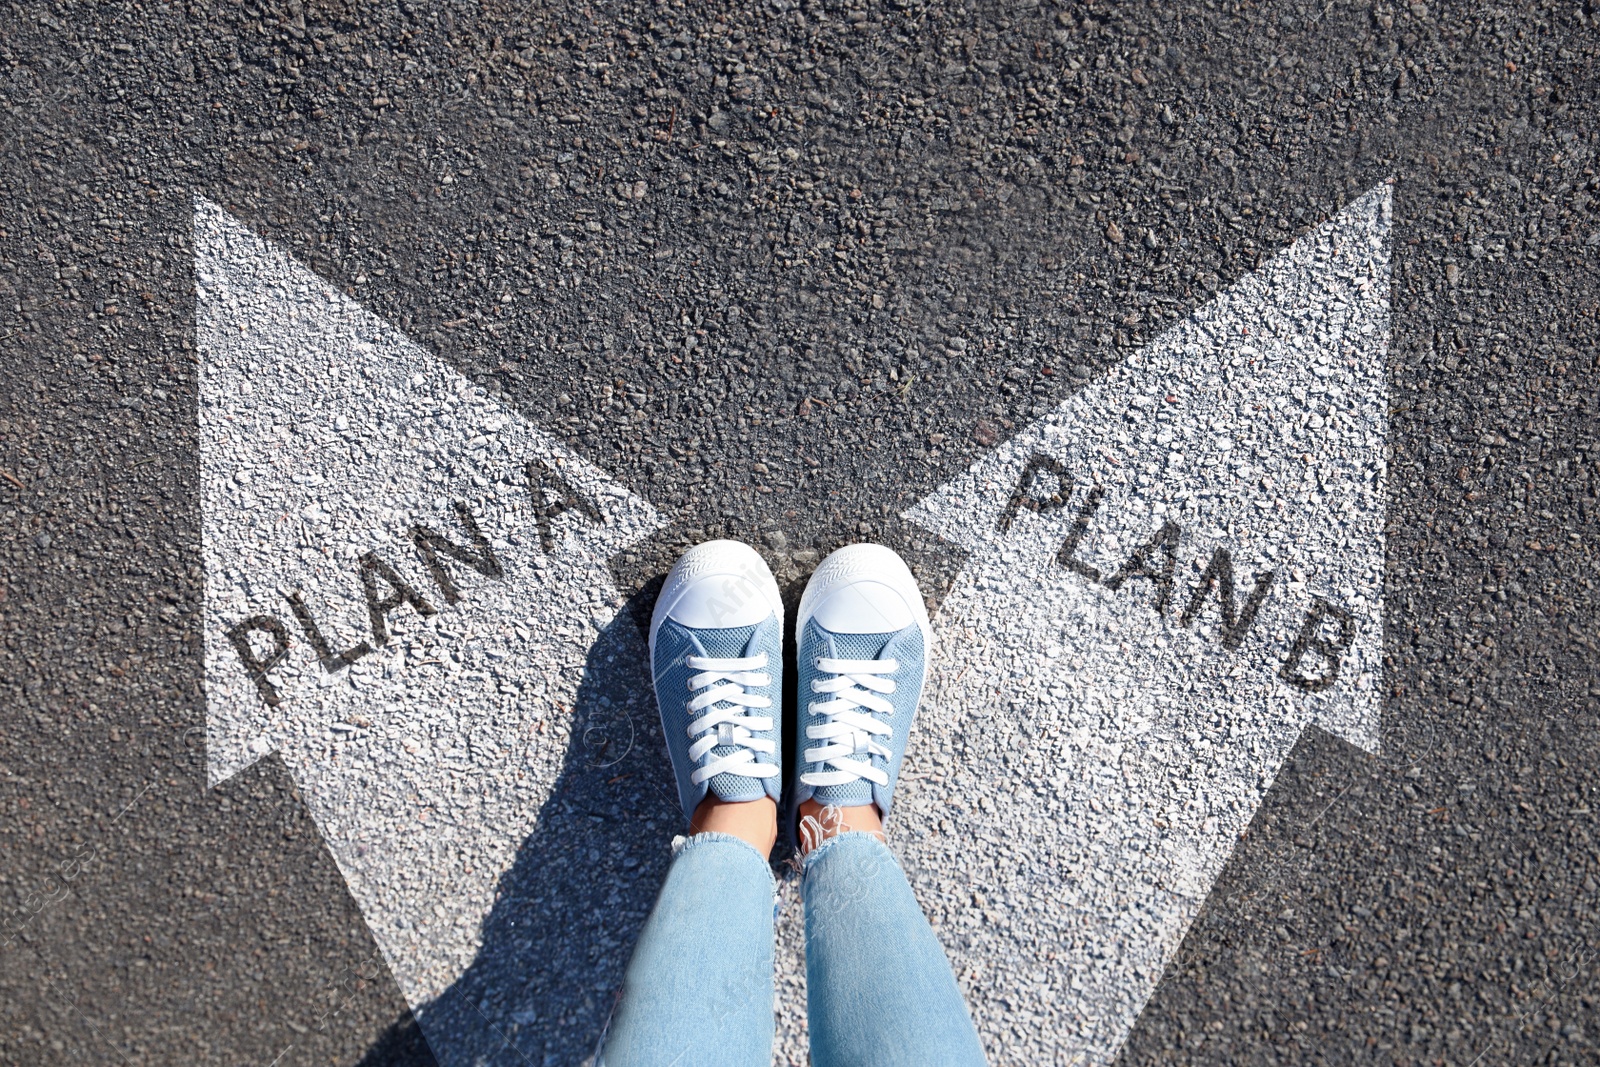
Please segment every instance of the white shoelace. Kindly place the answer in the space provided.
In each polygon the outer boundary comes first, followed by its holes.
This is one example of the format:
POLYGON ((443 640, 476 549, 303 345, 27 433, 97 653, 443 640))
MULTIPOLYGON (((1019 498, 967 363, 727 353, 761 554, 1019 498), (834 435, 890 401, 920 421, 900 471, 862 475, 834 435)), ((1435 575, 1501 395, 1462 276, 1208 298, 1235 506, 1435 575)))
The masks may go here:
POLYGON ((807 739, 826 743, 805 750, 806 762, 821 763, 832 769, 801 774, 801 782, 816 787, 844 785, 864 777, 879 785, 888 785, 887 771, 871 766, 871 756, 892 757, 892 751, 877 738, 892 736, 892 727, 876 715, 893 713, 894 707, 884 696, 895 692, 896 682, 879 676, 896 672, 898 665, 894 659, 858 660, 821 657, 816 660, 816 669, 834 677, 812 680, 813 692, 833 695, 833 700, 810 703, 810 710, 826 720, 807 726, 807 739))
POLYGON ((762 778, 781 773, 777 764, 758 762, 755 753, 771 755, 777 750, 774 739, 753 737, 751 732, 766 732, 774 728, 771 716, 748 714, 748 709, 770 708, 772 698, 746 692, 746 687, 770 685, 770 677, 763 671, 767 664, 766 652, 754 656, 738 658, 687 656, 687 667, 700 672, 689 677, 688 690, 699 691, 686 705, 691 712, 705 712, 689 723, 687 731, 692 743, 687 755, 695 763, 716 747, 737 745, 739 750, 716 758, 693 771, 690 779, 695 786, 720 773, 762 778))

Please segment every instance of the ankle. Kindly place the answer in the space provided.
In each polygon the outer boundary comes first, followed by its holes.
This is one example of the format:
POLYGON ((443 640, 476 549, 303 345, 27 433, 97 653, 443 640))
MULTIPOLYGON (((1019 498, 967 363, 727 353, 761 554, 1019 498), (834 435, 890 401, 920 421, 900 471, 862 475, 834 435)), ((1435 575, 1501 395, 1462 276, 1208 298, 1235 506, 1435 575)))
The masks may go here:
POLYGON ((708 796, 696 809, 690 823, 690 833, 718 832, 731 835, 747 842, 763 856, 769 856, 776 841, 777 832, 776 805, 770 797, 763 797, 753 801, 737 802, 725 801, 713 796, 708 796))
POLYGON ((842 807, 824 804, 809 799, 800 805, 798 843, 802 857, 826 841, 843 833, 854 832, 871 833, 886 844, 881 815, 875 805, 852 806, 842 807))

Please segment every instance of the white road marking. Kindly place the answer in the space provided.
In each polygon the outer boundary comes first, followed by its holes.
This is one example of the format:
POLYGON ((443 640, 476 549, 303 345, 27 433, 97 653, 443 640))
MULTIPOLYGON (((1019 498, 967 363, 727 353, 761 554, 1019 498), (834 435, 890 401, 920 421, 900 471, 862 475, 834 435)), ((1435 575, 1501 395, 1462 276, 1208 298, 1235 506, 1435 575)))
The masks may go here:
POLYGON ((1387 414, 1385 362, 1389 331, 1390 186, 1379 186, 906 513, 972 553, 936 619, 938 658, 895 819, 901 849, 969 992, 991 1049, 1032 1047, 1027 1061, 1111 1064, 1302 728, 1312 722, 1373 753, 1379 746, 1387 414), (1222 570, 1232 571, 1232 627, 1221 608, 1222 570), (934 832, 955 802, 954 834, 934 832), (1265 584, 1252 620, 1250 595, 1265 584))
MULTIPOLYGON (((622 604, 604 562, 663 524, 654 509, 212 205, 198 200, 194 214, 203 510, 208 769, 211 783, 220 783, 270 751, 279 751, 411 1006, 434 1000, 472 962, 498 881, 528 834, 567 753, 575 695, 589 648, 622 604)), ((451 1035, 434 1032, 424 1012, 422 1026, 443 1063, 451 1035)))

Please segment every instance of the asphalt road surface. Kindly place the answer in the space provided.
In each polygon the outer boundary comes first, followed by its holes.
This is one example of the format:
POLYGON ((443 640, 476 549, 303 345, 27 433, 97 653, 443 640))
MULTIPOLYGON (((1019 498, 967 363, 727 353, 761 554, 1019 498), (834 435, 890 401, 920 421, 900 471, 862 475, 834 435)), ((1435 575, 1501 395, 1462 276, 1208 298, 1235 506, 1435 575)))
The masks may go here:
MULTIPOLYGON (((625 661, 657 580, 685 545, 723 535, 756 544, 792 599, 821 555, 852 540, 880 540, 904 553, 934 608, 963 587, 969 551, 903 514, 1169 333, 1380 185, 1391 191, 1379 742, 1375 753, 1317 726, 1300 733, 1115 1054, 1119 1063, 1589 1064, 1600 1060, 1600 880, 1595 571, 1600 363, 1600 11, 1593 4, 767 3, 757 5, 244 3, 9 4, 0 15, 0 1063, 434 1063, 417 1017, 435 1013, 439 1063, 577 1064, 590 1054, 676 830, 638 670, 625 661), (292 763, 279 751, 208 785, 196 203, 210 203, 660 514, 660 527, 607 559, 615 619, 587 617, 589 655, 547 792, 481 933, 487 950, 434 1002, 411 1004, 292 763), (581 715, 641 726, 620 757, 581 715)), ((953 955, 1003 963, 958 970, 993 1063, 1070 1062, 1071 1051, 1021 975, 1059 946, 994 947, 1023 920, 1006 885, 969 884, 958 908, 920 865, 912 873, 953 955)), ((804 1061, 803 998, 791 978, 779 983, 780 1062, 804 1061)), ((989 849, 984 805, 951 795, 948 833, 989 849)), ((963 772, 929 750, 924 781, 964 782, 963 772)))

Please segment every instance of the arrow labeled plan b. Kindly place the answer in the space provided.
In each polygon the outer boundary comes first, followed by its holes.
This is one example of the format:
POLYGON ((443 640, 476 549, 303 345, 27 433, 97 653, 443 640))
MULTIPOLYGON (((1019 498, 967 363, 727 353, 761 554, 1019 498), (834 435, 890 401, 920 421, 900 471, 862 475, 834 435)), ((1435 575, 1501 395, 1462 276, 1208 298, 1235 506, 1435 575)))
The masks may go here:
MULTIPOLYGON (((284 760, 411 1006, 432 1002, 472 962, 500 875, 511 865, 560 769, 586 653, 621 605, 605 560, 662 525, 651 507, 209 203, 199 201, 194 216, 203 516, 208 768, 214 785, 275 750, 284 760)), ((450 1035, 432 1033, 426 1012, 421 1023, 438 1052, 450 1035)))
POLYGON ((995 1019, 994 1045, 1043 1042, 1032 1062, 1111 1063, 1302 729, 1313 723, 1368 751, 1377 751, 1380 721, 1391 189, 1381 185, 918 504, 907 516, 971 552, 936 621, 941 658, 914 751, 947 753, 904 789, 902 827, 937 826, 952 798, 972 798, 967 828, 996 846, 977 848, 971 835, 902 837, 909 864, 962 872, 1005 916, 1005 927, 962 940, 967 899, 929 902, 946 913, 947 945, 979 1003, 1008 1003, 1017 1017, 1039 1020, 1022 1036, 995 1019))

